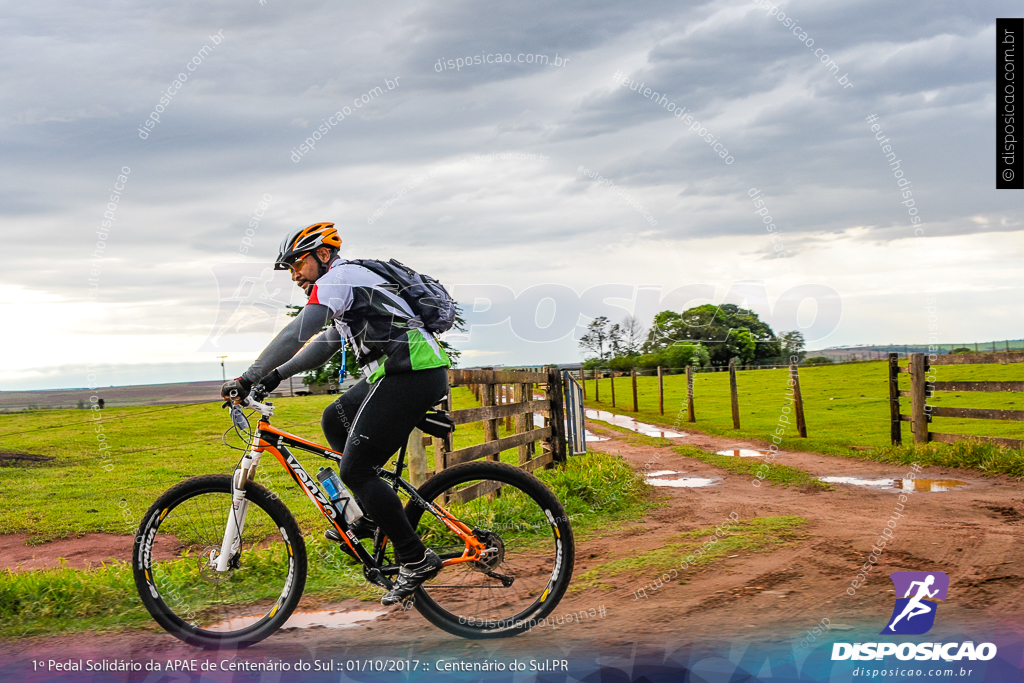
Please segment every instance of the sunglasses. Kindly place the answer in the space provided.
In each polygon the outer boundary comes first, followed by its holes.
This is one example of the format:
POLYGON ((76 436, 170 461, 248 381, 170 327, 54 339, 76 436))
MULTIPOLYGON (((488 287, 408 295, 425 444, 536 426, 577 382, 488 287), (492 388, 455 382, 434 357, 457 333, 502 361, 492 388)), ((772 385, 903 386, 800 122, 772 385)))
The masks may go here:
POLYGON ((296 272, 302 265, 305 259, 309 254, 311 252, 307 252, 307 253, 300 256, 295 259, 291 262, 285 262, 285 266, 291 271, 296 272))

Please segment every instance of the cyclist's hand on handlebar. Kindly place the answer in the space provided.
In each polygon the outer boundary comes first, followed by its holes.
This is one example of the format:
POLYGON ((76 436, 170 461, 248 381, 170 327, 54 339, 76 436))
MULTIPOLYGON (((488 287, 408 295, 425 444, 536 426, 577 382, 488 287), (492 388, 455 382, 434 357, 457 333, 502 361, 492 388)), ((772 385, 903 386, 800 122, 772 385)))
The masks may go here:
POLYGON ((274 391, 280 384, 283 378, 277 369, 276 369, 261 380, 259 385, 262 385, 264 394, 268 395, 274 391))
POLYGON ((222 386, 221 393, 222 397, 234 403, 239 403, 247 397, 252 387, 252 382, 242 377, 225 382, 222 386))

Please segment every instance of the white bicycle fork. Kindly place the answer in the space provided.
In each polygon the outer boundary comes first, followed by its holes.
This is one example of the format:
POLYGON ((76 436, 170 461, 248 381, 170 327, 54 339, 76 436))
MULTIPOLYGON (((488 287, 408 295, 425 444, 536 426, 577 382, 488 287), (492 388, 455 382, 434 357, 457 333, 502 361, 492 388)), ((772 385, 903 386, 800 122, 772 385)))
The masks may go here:
POLYGON ((249 451, 243 459, 240 467, 232 478, 232 500, 225 531, 219 554, 213 564, 213 568, 218 572, 224 572, 228 570, 230 561, 240 547, 249 502, 245 496, 245 484, 253 478, 255 470, 259 463, 261 453, 249 451))

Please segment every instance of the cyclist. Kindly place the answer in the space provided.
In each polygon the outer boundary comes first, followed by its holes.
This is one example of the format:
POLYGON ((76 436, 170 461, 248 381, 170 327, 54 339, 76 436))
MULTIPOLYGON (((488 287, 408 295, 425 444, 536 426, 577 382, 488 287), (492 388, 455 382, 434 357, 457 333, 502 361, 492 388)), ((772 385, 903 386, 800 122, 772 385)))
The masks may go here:
MULTIPOLYGON (((308 294, 308 302, 297 316, 276 336, 247 371, 222 386, 222 395, 227 397, 233 389, 245 397, 256 382, 271 392, 284 378, 322 366, 347 340, 366 376, 323 411, 321 426, 332 449, 344 453, 339 464, 339 476, 352 492, 365 515, 353 528, 358 538, 371 538, 376 525, 387 535, 402 566, 393 588, 381 598, 383 606, 401 602, 425 581, 437 575, 443 566, 440 558, 423 544, 408 520, 398 495, 377 473, 407 439, 412 429, 449 391, 446 367, 450 367, 449 357, 402 297, 381 286, 389 283, 366 268, 338 257, 341 241, 333 223, 317 223, 292 232, 282 242, 274 269, 290 269, 293 281, 308 294), (330 320, 331 326, 314 338, 330 320)), ((336 531, 330 528, 325 535, 329 540, 343 543, 336 531)))

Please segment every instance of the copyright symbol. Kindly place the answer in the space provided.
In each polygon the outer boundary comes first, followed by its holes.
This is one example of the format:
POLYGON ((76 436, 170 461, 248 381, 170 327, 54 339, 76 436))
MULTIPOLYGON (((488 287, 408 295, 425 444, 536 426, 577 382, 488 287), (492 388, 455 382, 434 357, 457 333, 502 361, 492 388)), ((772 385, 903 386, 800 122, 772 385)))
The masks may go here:
POLYGON ((1005 169, 1002 173, 1002 179, 1005 181, 1011 181, 1014 177, 1014 172, 1010 169, 1005 169))

